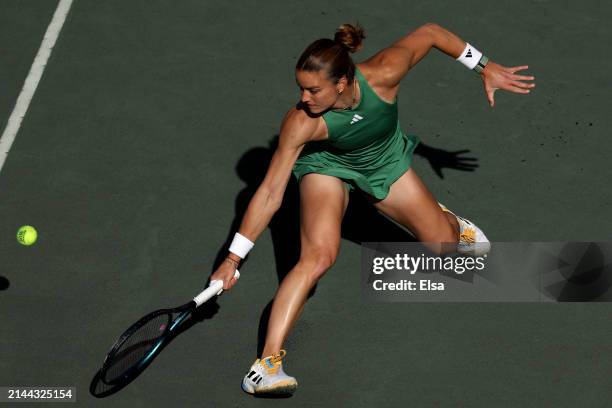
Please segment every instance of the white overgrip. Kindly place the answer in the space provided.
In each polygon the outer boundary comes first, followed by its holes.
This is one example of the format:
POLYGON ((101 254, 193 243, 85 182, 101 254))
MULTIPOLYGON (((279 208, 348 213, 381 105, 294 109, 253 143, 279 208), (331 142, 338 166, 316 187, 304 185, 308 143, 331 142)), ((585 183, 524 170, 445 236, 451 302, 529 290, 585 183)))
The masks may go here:
MULTIPOLYGON (((207 301, 212 297, 216 295, 220 295, 223 291, 223 281, 219 280, 213 280, 206 289, 199 294, 193 299, 196 303, 196 308, 207 301)), ((239 270, 235 270, 234 278, 239 279, 240 275, 239 270)))

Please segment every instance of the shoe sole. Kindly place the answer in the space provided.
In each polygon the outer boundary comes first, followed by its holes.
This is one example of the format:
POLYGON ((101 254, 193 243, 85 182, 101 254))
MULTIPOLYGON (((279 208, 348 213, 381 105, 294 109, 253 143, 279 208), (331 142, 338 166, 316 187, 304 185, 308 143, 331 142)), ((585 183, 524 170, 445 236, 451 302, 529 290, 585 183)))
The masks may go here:
POLYGON ((481 257, 489 253, 491 249, 491 245, 489 241, 485 242, 476 242, 472 244, 470 248, 464 248, 458 247, 457 250, 458 253, 465 256, 477 257, 481 257))
POLYGON ((292 395, 297 388, 297 384, 292 382, 287 382, 285 383, 281 383, 277 385, 273 388, 264 388, 252 391, 246 389, 243 383, 241 386, 242 390, 250 394, 260 396, 275 396, 292 395))

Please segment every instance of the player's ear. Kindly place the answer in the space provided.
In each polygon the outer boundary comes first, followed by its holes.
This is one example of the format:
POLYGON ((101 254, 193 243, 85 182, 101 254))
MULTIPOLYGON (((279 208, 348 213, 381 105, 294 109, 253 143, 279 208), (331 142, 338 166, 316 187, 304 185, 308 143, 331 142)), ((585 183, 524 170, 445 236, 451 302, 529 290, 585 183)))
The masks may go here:
POLYGON ((338 81, 336 84, 336 89, 338 94, 342 94, 346 88, 348 81, 346 76, 342 76, 338 81))

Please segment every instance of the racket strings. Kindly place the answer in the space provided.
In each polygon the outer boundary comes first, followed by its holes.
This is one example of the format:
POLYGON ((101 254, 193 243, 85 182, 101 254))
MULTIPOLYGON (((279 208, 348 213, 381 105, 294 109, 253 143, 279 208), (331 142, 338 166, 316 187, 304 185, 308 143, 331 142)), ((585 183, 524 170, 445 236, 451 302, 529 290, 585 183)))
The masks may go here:
POLYGON ((155 348, 165 333, 169 324, 172 320, 172 314, 162 314, 153 317, 147 321, 126 337, 123 342, 109 357, 105 363, 105 367, 102 378, 106 382, 114 382, 143 361, 155 348))

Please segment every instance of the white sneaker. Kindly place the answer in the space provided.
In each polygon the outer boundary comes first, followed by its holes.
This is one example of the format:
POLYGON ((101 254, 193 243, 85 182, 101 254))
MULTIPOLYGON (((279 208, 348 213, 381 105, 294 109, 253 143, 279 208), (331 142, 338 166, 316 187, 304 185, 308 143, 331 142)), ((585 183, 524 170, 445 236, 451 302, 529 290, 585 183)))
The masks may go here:
POLYGON ((463 255, 476 256, 482 256, 490 251, 491 245, 489 241, 481 229, 477 227, 474 223, 462 217, 458 216, 448 209, 443 204, 438 203, 441 208, 444 212, 448 212, 452 214, 456 217, 460 227, 460 234, 459 241, 457 245, 457 252, 463 255))
POLYGON ((249 371, 245 376, 242 382, 242 389, 246 392, 252 394, 272 394, 291 395, 297 389, 297 380, 293 377, 286 375, 282 368, 282 360, 286 354, 285 350, 280 350, 279 354, 274 354, 265 358, 256 360, 251 367, 249 371))

